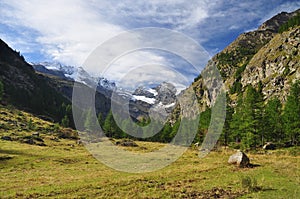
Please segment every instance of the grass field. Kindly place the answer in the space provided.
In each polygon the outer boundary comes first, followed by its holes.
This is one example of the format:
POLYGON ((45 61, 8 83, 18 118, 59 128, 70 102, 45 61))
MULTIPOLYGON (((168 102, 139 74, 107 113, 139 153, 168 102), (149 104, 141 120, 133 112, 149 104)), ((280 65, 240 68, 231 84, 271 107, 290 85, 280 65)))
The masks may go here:
MULTIPOLYGON (((285 198, 300 198, 300 189, 299 148, 293 148, 271 151, 267 153, 258 154, 253 152, 248 154, 252 163, 261 166, 241 169, 227 163, 228 157, 235 151, 228 149, 212 152, 201 160, 196 149, 190 149, 174 163, 160 170, 150 173, 134 174, 116 171, 106 166, 92 157, 83 146, 76 144, 76 140, 62 139, 53 139, 51 132, 40 135, 46 146, 31 145, 17 141, 8 141, 0 140, 0 198, 285 198)), ((162 146, 162 143, 136 142, 138 147, 127 147, 131 150, 147 152, 162 146)), ((0 131, 0 135, 10 135, 17 129, 11 128, 0 131)), ((49 123, 43 123, 37 119, 33 119, 33 122, 39 122, 46 127, 49 123)), ((22 132, 22 128, 17 134, 29 134, 30 131, 22 132)))
MULTIPOLYGON (((199 159, 196 150, 188 150, 178 161, 163 169, 152 173, 134 174, 119 172, 105 166, 92 157, 83 146, 76 145, 75 141, 65 140, 58 142, 53 142, 49 140, 46 146, 36 146, 16 142, 0 141, 0 180, 1 184, 0 191, 0 198, 42 198, 46 197, 53 198, 90 198, 94 197, 115 198, 121 197, 126 198, 212 198, 216 196, 227 198, 234 198, 238 196, 242 198, 299 198, 300 193, 299 188, 300 183, 299 156, 291 156, 288 151, 275 151, 271 154, 258 155, 249 153, 252 162, 261 166, 253 168, 240 169, 227 164, 227 160, 232 151, 212 152, 203 159, 199 159), (248 180, 249 184, 241 181, 248 180)), ((148 148, 156 147, 157 143, 144 143, 138 142, 138 145, 148 148)))

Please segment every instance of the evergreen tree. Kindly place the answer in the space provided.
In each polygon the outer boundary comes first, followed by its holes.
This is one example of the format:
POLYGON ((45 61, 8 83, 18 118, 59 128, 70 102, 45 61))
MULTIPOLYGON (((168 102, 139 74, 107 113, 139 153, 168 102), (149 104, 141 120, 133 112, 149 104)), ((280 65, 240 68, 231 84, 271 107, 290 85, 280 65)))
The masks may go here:
POLYGON ((211 108, 207 108, 204 112, 200 113, 199 124, 198 130, 195 140, 195 142, 202 142, 204 138, 207 133, 209 125, 210 125, 211 115, 211 108))
POLYGON ((62 104, 59 110, 60 117, 62 118, 61 121, 61 125, 64 127, 68 127, 75 128, 75 124, 74 124, 72 112, 72 106, 69 104, 62 103, 62 104))
POLYGON ((269 100, 265 108, 264 115, 264 120, 263 118, 264 124, 264 133, 262 138, 264 142, 265 138, 268 141, 280 142, 284 137, 283 132, 282 125, 282 121, 281 114, 282 106, 280 101, 277 97, 270 100, 269 100))
POLYGON ((95 131, 97 127, 96 124, 97 126, 97 121, 94 119, 92 118, 94 118, 92 114, 92 110, 90 109, 88 109, 85 115, 85 118, 84 127, 86 131, 93 132, 95 131))
POLYGON ((101 127, 103 127, 104 123, 103 113, 102 115, 101 111, 98 115, 97 119, 100 126, 101 127))
POLYGON ((237 142, 242 141, 243 147, 248 148, 257 146, 259 142, 259 138, 262 137, 262 132, 263 126, 262 122, 263 104, 263 97, 261 93, 257 91, 249 84, 246 89, 245 96, 240 95, 238 99, 236 109, 233 115, 232 120, 230 126, 233 131, 232 135, 237 142))
POLYGON ((69 104, 67 106, 66 104, 65 114, 67 117, 69 121, 69 123, 68 127, 75 128, 75 124, 73 119, 73 115, 72 106, 73 105, 69 104))
POLYGON ((172 141, 174 137, 176 134, 177 134, 181 123, 181 119, 178 119, 173 125, 172 130, 170 134, 170 137, 172 141))
POLYGON ((284 126, 285 132, 287 136, 292 142, 294 145, 295 143, 299 142, 300 122, 300 83, 298 80, 296 83, 292 85, 289 96, 287 97, 287 101, 284 108, 283 113, 284 126))
POLYGON ((231 132, 230 123, 231 123, 233 118, 231 117, 233 117, 234 109, 229 105, 230 99, 228 95, 226 95, 227 100, 225 101, 227 102, 226 105, 226 116, 224 124, 223 132, 222 135, 221 140, 226 147, 230 141, 234 141, 232 140, 230 140, 231 132))
POLYGON ((65 115, 61 122, 61 125, 64 127, 69 127, 69 123, 70 123, 69 119, 67 115, 65 115))
POLYGON ((163 128, 161 133, 160 134, 160 139, 158 139, 162 142, 170 142, 172 138, 171 136, 172 130, 171 124, 168 122, 167 121, 163 128))
POLYGON ((242 124, 244 119, 243 114, 244 109, 243 108, 243 97, 241 93, 238 97, 237 104, 235 108, 235 111, 233 115, 232 116, 232 120, 229 125, 230 127, 231 135, 230 133, 229 138, 230 140, 235 142, 238 143, 240 142, 242 138, 243 130, 242 126, 239 124, 242 124))
POLYGON ((110 110, 105 120, 103 125, 103 129, 106 135, 106 136, 110 137, 119 138, 127 137, 124 134, 124 133, 118 126, 115 121, 111 110, 110 110))
POLYGON ((242 125, 244 129, 244 135, 243 142, 246 148, 255 147, 257 146, 259 140, 257 139, 261 136, 262 118, 262 96, 250 85, 249 85, 246 90, 246 95, 244 101, 243 107, 244 111, 244 123, 240 125, 242 125))

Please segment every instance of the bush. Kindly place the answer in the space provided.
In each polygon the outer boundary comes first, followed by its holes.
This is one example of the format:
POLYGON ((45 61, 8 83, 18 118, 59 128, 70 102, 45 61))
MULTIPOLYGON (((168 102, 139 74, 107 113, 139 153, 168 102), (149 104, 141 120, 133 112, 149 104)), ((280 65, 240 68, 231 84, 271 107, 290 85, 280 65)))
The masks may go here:
POLYGON ((256 178, 252 178, 248 176, 244 176, 246 177, 242 177, 241 182, 242 188, 247 189, 248 192, 258 191, 261 190, 261 187, 257 185, 257 181, 256 178))
POLYGON ((58 132, 58 137, 64 139, 78 139, 78 133, 75 131, 69 128, 64 128, 66 129, 61 129, 59 133, 58 132))

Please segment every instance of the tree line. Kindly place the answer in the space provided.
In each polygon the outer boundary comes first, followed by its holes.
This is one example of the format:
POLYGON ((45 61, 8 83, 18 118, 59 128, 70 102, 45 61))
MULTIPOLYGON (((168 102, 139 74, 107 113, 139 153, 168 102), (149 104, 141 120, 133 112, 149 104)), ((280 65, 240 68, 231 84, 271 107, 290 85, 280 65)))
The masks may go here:
MULTIPOLYGON (((226 110, 226 117, 223 129, 222 134, 219 140, 219 144, 238 148, 249 149, 254 149, 263 145, 267 142, 273 142, 280 146, 291 145, 296 145, 300 143, 300 82, 298 81, 291 85, 289 96, 288 95, 284 104, 276 97, 271 98, 265 104, 261 82, 256 89, 251 85, 246 86, 244 92, 240 92, 235 106, 233 107, 227 103, 226 110)), ((98 113, 97 121, 93 121, 91 110, 86 110, 83 114, 85 130, 93 132, 96 128, 96 125, 100 125, 105 135, 112 138, 128 138, 137 139, 145 141, 166 142, 171 142, 181 127, 184 136, 187 137, 193 132, 189 132, 194 121, 188 121, 182 122, 182 119, 179 117, 176 122, 171 123, 167 122, 163 124, 158 121, 137 121, 136 124, 142 129, 139 129, 142 134, 148 134, 152 131, 157 131, 156 135, 145 138, 136 138, 126 133, 132 129, 132 119, 123 120, 119 127, 115 121, 115 117, 111 111, 104 117, 102 113, 98 113), (156 123, 152 126, 161 126, 161 130, 153 129, 143 129, 142 127, 150 123, 156 123)), ((207 134, 211 119, 211 108, 209 108, 200 114, 199 124, 197 133, 194 142, 202 142, 207 134)), ((72 111, 70 105, 62 105, 65 115, 62 121, 62 126, 68 126, 72 115, 72 111)), ((228 101, 230 100, 227 95, 228 101)))
POLYGON ((300 134, 300 82, 298 81, 291 86, 290 93, 287 97, 285 104, 282 104, 278 97, 274 97, 266 103, 264 101, 261 82, 256 90, 251 84, 247 86, 244 93, 240 93, 235 108, 227 106, 226 113, 227 114, 221 141, 225 145, 238 145, 238 147, 247 148, 254 148, 254 149, 263 145, 267 142, 274 142, 281 146, 299 144, 300 134))

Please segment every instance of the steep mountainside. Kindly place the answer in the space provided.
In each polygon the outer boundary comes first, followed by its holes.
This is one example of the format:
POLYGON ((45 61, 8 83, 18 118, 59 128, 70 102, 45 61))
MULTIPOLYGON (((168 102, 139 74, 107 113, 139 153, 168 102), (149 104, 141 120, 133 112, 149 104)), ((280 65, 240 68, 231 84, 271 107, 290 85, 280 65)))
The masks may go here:
MULTIPOLYGON (((299 65, 299 57, 298 53, 299 49, 299 27, 279 35, 278 31, 281 26, 300 13, 300 9, 291 13, 283 12, 273 17, 261 25, 257 30, 241 34, 238 38, 222 51, 213 57, 207 66, 207 68, 213 65, 217 66, 223 79, 226 89, 229 93, 233 104, 235 104, 238 94, 244 91, 244 89, 247 84, 251 84, 257 87, 259 82, 261 81, 266 100, 267 100, 272 96, 286 94, 288 90, 292 78, 297 76, 296 69, 299 65), (281 87, 283 83, 285 87, 281 87), (284 88, 284 92, 280 89, 284 88), (272 78, 270 76, 272 72, 272 78)), ((203 110, 208 106, 210 106, 211 100, 201 75, 197 78, 196 78, 192 85, 201 104, 203 110)), ((284 100, 283 96, 280 100, 284 100)))
POLYGON ((267 100, 268 99, 274 96, 278 97, 281 101, 285 102, 288 93, 290 89, 290 85, 296 81, 300 79, 300 55, 299 51, 300 47, 300 27, 291 30, 277 35, 267 44, 259 50, 259 52, 255 54, 245 69, 242 75, 241 82, 243 87, 251 83, 256 88, 261 81, 262 87, 262 92, 267 100))
POLYGON ((0 40, 0 79, 4 86, 4 97, 3 102, 8 104, 12 104, 22 109, 25 109, 33 113, 41 115, 50 117, 55 120, 60 121, 61 117, 63 116, 59 108, 63 103, 67 104, 70 103, 67 99, 50 86, 49 82, 43 76, 36 74, 34 70, 24 59, 19 53, 12 50, 7 44, 0 40))

